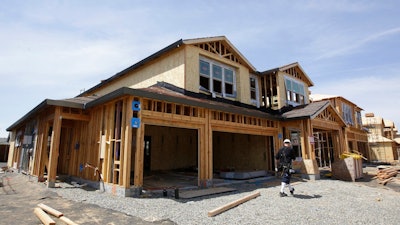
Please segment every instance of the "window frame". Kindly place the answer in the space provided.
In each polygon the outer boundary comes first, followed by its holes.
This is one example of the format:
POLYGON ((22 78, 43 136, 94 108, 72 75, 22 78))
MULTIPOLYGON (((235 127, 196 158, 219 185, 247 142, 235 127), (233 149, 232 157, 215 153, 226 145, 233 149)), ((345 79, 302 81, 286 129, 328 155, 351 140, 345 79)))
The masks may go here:
POLYGON ((286 93, 286 97, 287 103, 288 103, 294 106, 302 105, 307 103, 306 92, 306 87, 305 83, 292 78, 288 76, 284 76, 285 85, 286 93))
POLYGON ((342 102, 342 113, 343 119, 346 123, 347 124, 354 125, 353 117, 352 108, 349 104, 342 102))
POLYGON ((236 98, 236 70, 230 66, 205 57, 199 57, 199 79, 200 83, 199 88, 201 91, 205 91, 219 96, 225 97, 236 98), (202 61, 209 64, 209 75, 202 73, 201 67, 202 61), (221 77, 214 76, 214 68, 221 68, 221 77), (201 78, 208 79, 208 89, 201 84, 201 78), (232 79, 226 79, 226 71, 232 71, 232 79), (227 85, 232 85, 232 93, 227 93, 227 85), (216 82, 220 82, 219 83, 221 90, 216 90, 216 82))
POLYGON ((255 74, 250 74, 249 78, 250 92, 250 100, 252 104, 256 104, 258 108, 260 104, 259 99, 259 86, 257 76, 253 75, 255 74), (255 87, 252 87, 252 79, 254 79, 254 81, 255 87), (252 98, 252 92, 254 91, 255 98, 252 98))

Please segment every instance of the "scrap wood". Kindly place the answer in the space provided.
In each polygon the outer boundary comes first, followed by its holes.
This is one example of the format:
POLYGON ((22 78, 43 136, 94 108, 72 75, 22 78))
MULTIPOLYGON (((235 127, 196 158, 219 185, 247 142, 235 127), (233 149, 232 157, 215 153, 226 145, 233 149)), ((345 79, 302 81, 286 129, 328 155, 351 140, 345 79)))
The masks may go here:
POLYGON ((221 213, 230 209, 238 205, 250 200, 259 196, 260 196, 260 192, 255 192, 257 193, 254 193, 239 199, 225 205, 217 208, 208 212, 208 216, 211 217, 221 213))
POLYGON ((39 207, 48 213, 58 218, 64 215, 62 214, 64 213, 62 213, 57 210, 46 205, 42 203, 41 203, 37 205, 39 206, 37 207, 39 207))
POLYGON ((374 178, 376 178, 380 181, 378 183, 385 185, 390 181, 392 180, 392 178, 396 177, 399 172, 398 173, 398 169, 391 167, 390 167, 383 169, 379 170, 374 178))
POLYGON ((37 206, 34 210, 35 215, 39 218, 44 225, 54 225, 56 224, 54 220, 40 208, 38 207, 37 206))
POLYGON ((60 219, 61 220, 67 224, 70 225, 79 225, 68 218, 64 216, 61 216, 60 219))
POLYGON ((391 177, 390 178, 380 181, 377 183, 385 185, 390 181, 394 179, 395 178, 391 177))

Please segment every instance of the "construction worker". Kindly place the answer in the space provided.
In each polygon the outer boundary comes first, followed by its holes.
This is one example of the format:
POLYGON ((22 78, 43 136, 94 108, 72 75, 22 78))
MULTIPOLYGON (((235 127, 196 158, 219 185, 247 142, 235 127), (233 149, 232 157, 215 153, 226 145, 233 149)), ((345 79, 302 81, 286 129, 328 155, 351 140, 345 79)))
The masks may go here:
POLYGON ((284 190, 286 186, 290 189, 289 190, 292 195, 294 194, 294 189, 290 184, 291 174, 295 172, 292 168, 292 160, 296 159, 295 153, 291 145, 291 141, 289 139, 285 139, 283 143, 284 146, 281 148, 279 150, 275 157, 276 160, 279 160, 278 167, 279 168, 275 168, 276 172, 281 172, 282 180, 281 184, 280 197, 284 197, 288 195, 284 192, 284 190))

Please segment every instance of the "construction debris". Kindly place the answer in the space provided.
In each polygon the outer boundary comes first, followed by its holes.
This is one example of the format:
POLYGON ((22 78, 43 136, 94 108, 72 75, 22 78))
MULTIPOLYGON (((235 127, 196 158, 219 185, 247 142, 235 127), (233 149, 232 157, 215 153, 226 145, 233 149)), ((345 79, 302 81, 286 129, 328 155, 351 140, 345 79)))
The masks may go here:
POLYGON ((397 168, 391 167, 387 167, 389 168, 382 169, 378 169, 378 171, 375 177, 373 178, 377 178, 379 180, 378 183, 384 185, 391 181, 396 177, 399 172, 397 168))
POLYGON ((73 222, 73 221, 63 215, 63 213, 42 203, 40 203, 34 210, 34 212, 38 218, 42 221, 43 224, 48 225, 52 225, 57 223, 46 213, 46 212, 58 218, 65 223, 69 225, 77 225, 77 223, 73 222))

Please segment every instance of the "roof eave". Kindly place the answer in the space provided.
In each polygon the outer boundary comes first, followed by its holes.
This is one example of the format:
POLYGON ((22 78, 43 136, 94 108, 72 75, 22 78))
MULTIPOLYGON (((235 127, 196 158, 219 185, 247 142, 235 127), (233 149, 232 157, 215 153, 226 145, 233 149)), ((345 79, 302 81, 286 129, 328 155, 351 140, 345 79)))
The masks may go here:
MULTIPOLYGON (((220 105, 208 104, 209 103, 199 102, 193 101, 189 99, 181 98, 147 91, 139 89, 134 89, 127 87, 123 87, 116 90, 97 99, 90 102, 85 105, 85 109, 91 108, 109 101, 114 99, 125 95, 129 95, 146 98, 181 104, 198 107, 201 107, 210 109, 223 111, 233 113, 237 113, 237 110, 224 107, 220 105)), ((281 118, 268 113, 255 111, 254 112, 242 111, 241 113, 248 116, 252 116, 261 117, 274 120, 278 120, 281 118)))
POLYGON ((35 114, 44 109, 48 106, 60 106, 65 107, 78 108, 82 109, 84 108, 84 104, 70 102, 62 100, 59 100, 45 99, 34 108, 18 120, 5 130, 7 131, 11 131, 15 128, 19 126, 22 122, 34 117, 35 114))

